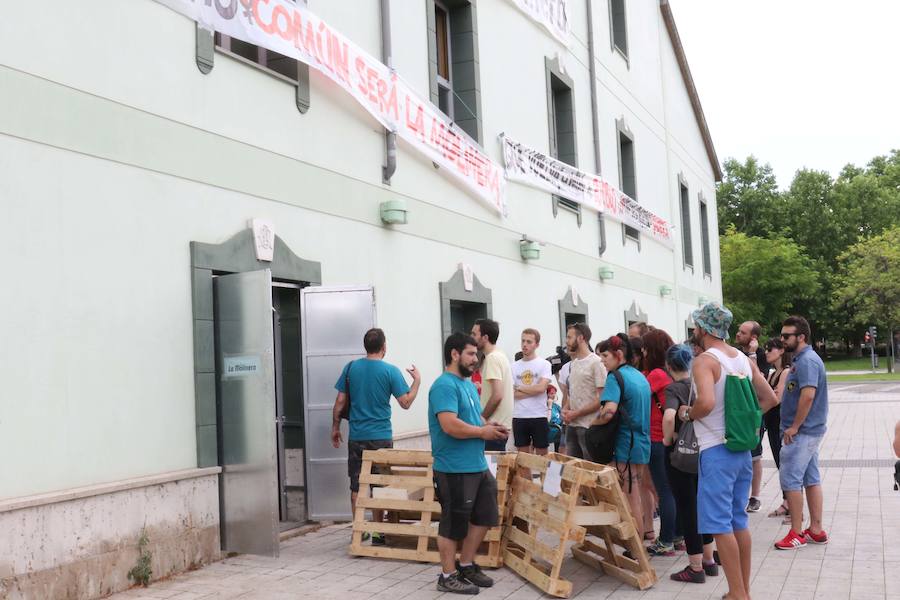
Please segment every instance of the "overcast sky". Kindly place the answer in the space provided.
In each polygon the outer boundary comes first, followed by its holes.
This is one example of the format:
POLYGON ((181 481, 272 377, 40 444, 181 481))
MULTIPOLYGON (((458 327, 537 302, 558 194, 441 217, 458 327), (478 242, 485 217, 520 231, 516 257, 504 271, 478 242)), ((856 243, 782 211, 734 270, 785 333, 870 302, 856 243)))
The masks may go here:
POLYGON ((796 170, 805 167, 837 174, 847 162, 863 166, 873 157, 900 146, 900 0, 858 0, 851 2, 832 0, 670 0, 677 24, 720 162, 731 156, 743 160, 749 153, 773 166, 780 188, 788 188, 796 170))

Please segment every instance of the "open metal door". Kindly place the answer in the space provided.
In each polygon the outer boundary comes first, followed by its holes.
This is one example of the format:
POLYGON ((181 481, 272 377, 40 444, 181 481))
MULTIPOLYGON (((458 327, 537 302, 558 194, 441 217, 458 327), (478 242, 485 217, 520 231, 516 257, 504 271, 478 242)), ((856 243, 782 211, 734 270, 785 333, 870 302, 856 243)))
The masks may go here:
POLYGON ((340 288, 308 287, 301 290, 301 311, 305 409, 306 484, 308 515, 311 520, 351 520, 349 481, 347 473, 347 446, 348 434, 346 421, 342 423, 343 444, 335 450, 331 443, 332 414, 336 392, 334 386, 347 362, 365 355, 363 341, 364 333, 375 325, 375 305, 373 287, 346 287, 340 288))
POLYGON ((278 556, 279 546, 275 397, 271 277, 269 269, 216 277, 214 281, 219 439, 219 459, 222 470, 220 481, 220 516, 222 527, 222 547, 223 551, 272 556, 278 556))

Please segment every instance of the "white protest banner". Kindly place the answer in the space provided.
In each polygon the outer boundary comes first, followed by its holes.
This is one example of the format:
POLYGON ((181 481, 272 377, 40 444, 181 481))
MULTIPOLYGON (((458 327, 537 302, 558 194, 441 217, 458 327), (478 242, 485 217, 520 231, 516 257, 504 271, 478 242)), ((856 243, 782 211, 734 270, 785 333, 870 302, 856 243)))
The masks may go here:
POLYGON ((348 93, 383 125, 465 185, 472 193, 502 215, 506 215, 505 196, 505 180, 500 166, 491 160, 476 143, 431 103, 419 97, 412 87, 393 71, 311 12, 303 3, 290 0, 155 0, 206 28, 298 60, 321 72, 348 93))
POLYGON ((568 0, 509 0, 522 11, 552 34, 555 38, 567 46, 571 45, 571 33, 568 6, 568 0))
POLYGON ((503 136, 503 152, 507 178, 569 199, 605 214, 650 235, 668 248, 674 248, 672 227, 670 223, 644 208, 637 202, 597 175, 587 173, 503 136))

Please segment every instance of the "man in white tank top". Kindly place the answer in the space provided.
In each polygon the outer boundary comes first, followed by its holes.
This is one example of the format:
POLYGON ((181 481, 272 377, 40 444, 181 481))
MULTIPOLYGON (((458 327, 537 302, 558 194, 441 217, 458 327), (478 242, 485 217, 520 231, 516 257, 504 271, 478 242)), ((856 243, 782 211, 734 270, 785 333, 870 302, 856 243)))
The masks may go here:
POLYGON ((705 351, 694 360, 692 372, 697 398, 691 407, 683 407, 679 413, 683 420, 695 421, 694 429, 701 449, 700 458, 698 500, 698 530, 714 536, 722 565, 729 585, 728 599, 749 600, 752 543, 746 510, 752 478, 751 451, 733 452, 725 447, 725 386, 726 374, 750 377, 763 412, 776 404, 775 395, 756 365, 743 354, 726 343, 733 316, 729 310, 717 302, 711 302, 691 314, 694 324, 694 342, 705 351))

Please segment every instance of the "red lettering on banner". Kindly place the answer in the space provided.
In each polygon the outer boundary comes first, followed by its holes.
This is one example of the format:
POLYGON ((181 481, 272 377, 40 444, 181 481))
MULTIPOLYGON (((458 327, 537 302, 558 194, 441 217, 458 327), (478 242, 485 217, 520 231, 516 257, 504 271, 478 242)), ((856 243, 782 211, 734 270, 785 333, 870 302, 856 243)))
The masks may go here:
POLYGON ((416 135, 424 143, 426 136, 424 122, 424 112, 423 108, 420 104, 416 103, 415 110, 415 117, 414 121, 410 121, 410 107, 411 99, 408 95, 405 97, 406 117, 406 127, 416 135))
POLYGON ((379 100, 376 94, 378 79, 378 73, 372 68, 367 66, 366 71, 366 92, 370 101, 374 104, 379 100))
POLYGON ((397 99, 396 80, 396 75, 392 73, 392 78, 390 84, 379 77, 378 84, 379 109, 382 113, 389 116, 393 114, 393 121, 399 120, 399 112, 397 99))
POLYGON ((358 88, 362 95, 366 95, 368 91, 365 84, 366 78, 366 65, 364 59, 358 56, 355 61, 355 66, 359 76, 359 81, 358 88))
POLYGON ((308 55, 321 63, 322 62, 320 58, 316 53, 315 35, 313 25, 311 21, 307 21, 305 31, 305 35, 303 38, 303 45, 308 55))
POLYGON ((328 39, 329 41, 329 63, 332 71, 343 81, 349 83, 349 51, 347 43, 340 40, 333 32, 329 31, 328 39))
POLYGON ((259 3, 268 4, 269 0, 253 0, 252 7, 252 15, 258 26, 263 32, 270 34, 274 32, 274 27, 270 24, 266 24, 263 20, 259 12, 259 3))
POLYGON ((323 21, 320 21, 316 33, 316 44, 317 56, 320 63, 327 66, 327 63, 325 59, 325 50, 323 47, 323 33, 326 32, 327 27, 323 21))
POLYGON ((272 28, 282 38, 289 41, 291 38, 291 19, 290 15, 284 7, 279 5, 274 10, 272 14, 272 28))
MULTIPOLYGON (((455 163, 458 157, 459 142, 459 138, 455 131, 452 130, 452 128, 448 128, 444 137, 444 157, 455 163)), ((459 170, 459 164, 455 165, 459 170)), ((460 170, 464 175, 464 170, 460 169, 460 170)))

